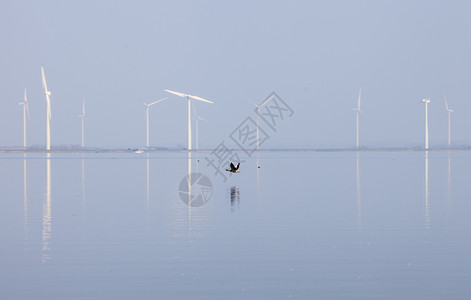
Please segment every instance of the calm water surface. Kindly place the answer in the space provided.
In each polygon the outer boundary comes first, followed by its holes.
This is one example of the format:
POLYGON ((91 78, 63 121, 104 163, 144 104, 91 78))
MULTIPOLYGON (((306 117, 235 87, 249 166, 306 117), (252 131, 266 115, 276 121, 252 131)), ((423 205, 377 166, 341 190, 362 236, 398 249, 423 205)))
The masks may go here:
POLYGON ((206 174, 212 182, 213 189, 210 201, 202 207, 189 207, 180 199, 179 184, 188 172, 188 155, 181 153, 147 154, 53 154, 49 161, 42 155, 3 154, 0 158, 0 226, 0 299, 359 299, 469 299, 471 295, 471 152, 442 152, 421 152, 261 153, 258 159, 245 157, 239 173, 228 177, 226 181, 216 175, 203 158, 209 154, 192 154, 191 171, 206 174))

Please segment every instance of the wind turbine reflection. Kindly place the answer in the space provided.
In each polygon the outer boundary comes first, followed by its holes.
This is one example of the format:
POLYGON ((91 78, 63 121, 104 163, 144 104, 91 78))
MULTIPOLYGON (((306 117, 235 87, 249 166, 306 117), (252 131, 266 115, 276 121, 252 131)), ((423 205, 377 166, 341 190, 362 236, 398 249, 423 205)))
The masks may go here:
POLYGON ((425 228, 428 229, 430 228, 430 217, 429 196, 429 166, 428 155, 428 151, 425 151, 425 181, 424 201, 425 217, 425 228))
POLYGON ((357 224, 360 231, 361 231, 362 227, 362 216, 361 197, 361 193, 360 172, 360 155, 357 151, 356 156, 356 196, 357 216, 357 224))
POLYGON ((45 200, 43 204, 42 219, 42 261, 44 262, 50 259, 49 255, 48 253, 50 249, 49 244, 51 237, 51 168, 50 153, 47 153, 46 166, 46 194, 45 200))
POLYGON ((27 241, 28 237, 28 208, 27 189, 27 164, 26 153, 24 153, 23 168, 23 191, 24 203, 23 201, 24 209, 24 235, 25 241, 27 241))

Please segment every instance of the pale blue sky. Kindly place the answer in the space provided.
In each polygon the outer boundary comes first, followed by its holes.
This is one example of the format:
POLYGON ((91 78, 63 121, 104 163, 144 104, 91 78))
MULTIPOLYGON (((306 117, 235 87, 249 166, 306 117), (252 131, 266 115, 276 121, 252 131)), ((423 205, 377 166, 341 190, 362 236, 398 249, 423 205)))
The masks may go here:
MULTIPOLYGON (((265 146, 271 148, 353 146, 355 142, 355 115, 353 110, 359 90, 362 86, 361 145, 423 145, 423 105, 414 103, 425 97, 430 97, 430 146, 446 144, 447 122, 443 99, 445 92, 452 108, 452 142, 470 145, 471 79, 470 3, 466 1, 195 1, 2 1, 0 5, 0 34, 2 41, 0 76, 3 91, 0 102, 0 145, 22 145, 22 112, 17 103, 21 101, 24 87, 28 90, 31 113, 28 144, 45 144, 45 97, 42 90, 40 67, 44 65, 52 103, 52 144, 80 144, 80 104, 85 98, 87 108, 86 145, 109 147, 145 145, 145 123, 144 106, 135 100, 134 95, 147 102, 167 96, 163 89, 170 89, 200 96, 212 100, 215 104, 198 103, 199 113, 210 122, 200 124, 200 147, 212 148, 227 137, 232 131, 253 109, 248 99, 260 102, 274 89, 295 111, 293 118, 283 124, 265 146)), ((183 99, 173 97, 151 108, 151 146, 186 145, 186 105, 183 99)))

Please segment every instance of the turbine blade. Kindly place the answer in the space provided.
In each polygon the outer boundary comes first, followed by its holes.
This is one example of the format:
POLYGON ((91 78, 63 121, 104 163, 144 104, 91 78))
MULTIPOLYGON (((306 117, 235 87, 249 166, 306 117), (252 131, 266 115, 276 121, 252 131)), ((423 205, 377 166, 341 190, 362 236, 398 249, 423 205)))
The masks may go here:
POLYGON ((203 121, 208 122, 207 120, 201 117, 198 117, 198 119, 203 121))
POLYGON ((258 107, 258 105, 254 103, 254 102, 249 99, 247 99, 247 101, 254 105, 257 109, 258 107))
POLYGON ((28 102, 25 102, 25 104, 28 120, 30 116, 29 110, 29 107, 28 102))
POLYGON ((188 95, 188 97, 192 98, 193 99, 209 103, 213 103, 213 102, 197 96, 188 95))
POLYGON ((46 80, 44 72, 44 68, 42 66, 41 68, 42 75, 42 79, 43 89, 44 87, 46 94, 47 92, 47 87, 46 80))
POLYGON ((447 99, 445 95, 444 94, 444 98, 446 106, 446 110, 449 111, 449 108, 447 103, 447 99))
POLYGON ((167 97, 165 98, 163 98, 153 102, 147 105, 150 106, 156 104, 169 98, 167 97))
POLYGON ((24 100, 26 104, 27 102, 27 96, 26 87, 24 90, 24 100))
POLYGON ((185 97, 189 96, 189 95, 173 91, 165 89, 164 91, 174 94, 181 97, 185 97))
POLYGON ((85 101, 83 101, 82 114, 84 118, 85 115, 85 101))
POLYGON ((146 106, 148 105, 141 100, 141 99, 136 96, 134 96, 136 100, 143 104, 145 106, 146 106))
POLYGON ((271 100, 274 96, 275 95, 272 95, 264 101, 258 106, 257 105, 258 109, 259 109, 271 100))
POLYGON ((360 108, 361 94, 361 89, 360 87, 358 98, 358 109, 360 112, 360 108))

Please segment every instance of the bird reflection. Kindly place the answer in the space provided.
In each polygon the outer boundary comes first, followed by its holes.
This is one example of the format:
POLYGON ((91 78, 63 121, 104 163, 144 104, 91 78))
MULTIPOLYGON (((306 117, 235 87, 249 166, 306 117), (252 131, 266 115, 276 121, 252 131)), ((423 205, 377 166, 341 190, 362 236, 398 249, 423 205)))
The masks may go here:
POLYGON ((362 228, 362 215, 361 198, 361 194, 360 173, 360 162, 359 157, 360 155, 357 151, 356 156, 356 196, 357 216, 357 221, 358 229, 361 230, 362 228))
POLYGON ((42 252, 43 250, 42 261, 45 262, 50 258, 48 253, 50 249, 49 244, 51 237, 51 163, 50 159, 51 157, 49 152, 46 159, 46 195, 45 200, 43 204, 42 217, 42 252))
POLYGON ((429 208, 430 210, 429 203, 429 194, 428 175, 428 151, 425 151, 425 189, 424 194, 425 222, 425 228, 428 229, 430 228, 430 213, 429 208))
POLYGON ((231 212, 236 212, 234 211, 239 210, 240 199, 239 188, 236 186, 232 186, 230 191, 231 207, 231 212))

